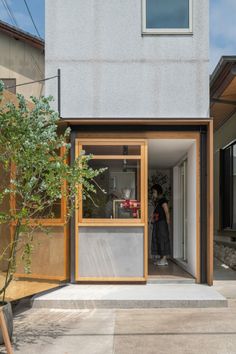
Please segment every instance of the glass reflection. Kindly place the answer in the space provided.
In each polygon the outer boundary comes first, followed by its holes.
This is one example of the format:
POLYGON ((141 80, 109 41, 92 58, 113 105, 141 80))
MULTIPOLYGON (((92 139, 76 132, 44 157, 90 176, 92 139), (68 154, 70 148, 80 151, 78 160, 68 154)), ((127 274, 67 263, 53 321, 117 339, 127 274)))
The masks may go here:
POLYGON ((175 29, 173 28, 180 29, 189 28, 189 0, 146 0, 146 27, 150 29, 152 28, 163 29, 175 29))
POLYGON ((92 199, 87 198, 87 199, 83 201, 83 218, 107 218, 111 219, 115 218, 122 219, 127 219, 140 218, 140 160, 130 160, 125 158, 121 160, 97 160, 95 159, 90 161, 90 166, 95 169, 98 169, 103 167, 107 167, 107 170, 102 174, 96 177, 95 184, 99 186, 99 188, 96 187, 97 193, 92 195, 92 199), (100 188, 106 190, 106 195, 100 189, 100 188))

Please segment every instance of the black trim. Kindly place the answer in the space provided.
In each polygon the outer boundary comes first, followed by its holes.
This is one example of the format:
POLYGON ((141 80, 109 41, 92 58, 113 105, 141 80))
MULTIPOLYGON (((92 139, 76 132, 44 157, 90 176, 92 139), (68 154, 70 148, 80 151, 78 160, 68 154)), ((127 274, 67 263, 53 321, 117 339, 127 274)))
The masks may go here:
POLYGON ((234 100, 228 100, 216 98, 211 98, 210 101, 214 103, 219 103, 231 105, 235 105, 236 107, 236 101, 234 100))
POLYGON ((201 131, 200 136, 200 283, 207 283, 207 136, 206 131, 201 131))
MULTIPOLYGON (((124 125, 123 126, 119 125, 71 125, 72 134, 71 141, 73 152, 71 155, 72 162, 75 155, 74 151, 75 145, 75 137, 78 132, 94 132, 98 133, 107 132, 126 132, 159 131, 196 132, 200 132, 200 282, 204 284, 207 283, 207 263, 208 259, 207 254, 207 125, 151 125, 153 126, 140 125, 138 124, 134 126, 124 125)), ((75 217, 73 217, 71 221, 71 272, 71 283, 75 282, 75 217)))
POLYGON ((235 141, 230 144, 228 144, 225 148, 221 150, 220 173, 220 180, 221 184, 220 195, 222 202, 221 209, 222 225, 222 229, 229 230, 235 230, 233 213, 234 207, 234 197, 233 199, 234 193, 233 175, 234 165, 234 146, 236 146, 236 142, 235 141))
POLYGON ((58 112, 60 118, 61 116, 61 71, 62 70, 58 69, 58 76, 57 74, 58 80, 58 112))
POLYGON ((206 131, 207 127, 204 125, 139 125, 138 123, 135 125, 125 125, 125 122, 124 125, 72 125, 70 126, 72 130, 72 131, 83 132, 100 132, 98 133, 105 132, 130 132, 153 131, 158 131, 156 132, 169 131, 186 132, 190 131, 193 132, 206 131))
MULTIPOLYGON (((69 254, 70 260, 70 281, 71 283, 75 283, 76 282, 75 277, 75 239, 76 235, 75 224, 75 212, 73 212, 73 213, 70 220, 70 256, 69 254)), ((75 159, 75 142, 76 134, 75 132, 71 132, 70 141, 71 145, 70 156, 70 162, 73 162, 75 159)))

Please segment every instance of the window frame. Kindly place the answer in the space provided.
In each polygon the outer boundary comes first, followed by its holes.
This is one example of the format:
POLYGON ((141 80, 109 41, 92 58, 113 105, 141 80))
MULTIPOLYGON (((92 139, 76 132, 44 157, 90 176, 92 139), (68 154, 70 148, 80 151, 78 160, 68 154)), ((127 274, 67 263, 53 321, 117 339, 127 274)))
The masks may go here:
MULTIPOLYGON (((32 226, 38 225, 49 226, 64 226, 66 222, 67 206, 67 200, 65 196, 64 197, 63 192, 67 187, 66 182, 64 181, 61 188, 62 194, 62 198, 60 199, 60 203, 56 203, 60 205, 61 209, 61 213, 60 217, 44 218, 37 218, 37 217, 29 219, 29 225, 32 226)), ((17 209, 16 208, 16 199, 15 197, 12 193, 10 196, 10 205, 13 210, 17 209)), ((61 158, 64 155, 65 151, 65 147, 61 147, 60 150, 60 154, 61 158)), ((15 167, 13 164, 11 167, 11 176, 14 176, 15 171, 15 167)), ((17 223, 13 221, 12 226, 13 226, 17 223)), ((69 161, 65 161, 66 164, 69 161)))
POLYGON ((16 78, 0 78, 0 80, 2 80, 4 84, 4 88, 8 91, 15 95, 17 94, 16 87, 16 78), (11 82, 9 81, 15 82, 13 83, 9 85, 11 86, 7 85, 7 81, 8 81, 11 82), (6 88, 9 87, 8 86, 13 88, 10 89, 6 88))
POLYGON ((147 0, 141 0, 142 2, 142 34, 157 35, 173 34, 174 35, 185 34, 189 34, 189 35, 193 34, 193 0, 188 0, 189 2, 189 27, 187 28, 147 28, 146 23, 146 8, 147 0))
POLYGON ((220 199, 222 203, 222 207, 220 207, 220 221, 221 219, 220 226, 221 230, 228 231, 236 231, 236 229, 234 226, 233 221, 233 215, 234 209, 236 205, 234 207, 234 202, 233 197, 234 193, 233 176, 234 176, 233 171, 233 163, 234 165, 233 156, 234 158, 233 151, 235 145, 236 147, 236 140, 235 140, 226 145, 222 150, 221 148, 220 167, 220 199), (224 167, 225 167, 225 156, 226 151, 229 151, 229 159, 230 157, 229 166, 229 179, 230 179, 227 184, 230 190, 229 195, 230 195, 230 199, 228 200, 229 204, 230 205, 226 205, 226 199, 225 180, 227 176, 227 174, 224 167), (226 208, 229 209, 229 221, 228 223, 225 219, 224 212, 226 208), (226 224, 230 224, 227 227, 226 224))
MULTIPOLYGON (((131 226, 139 225, 137 226, 144 226, 145 224, 146 207, 145 206, 145 187, 146 172, 145 168, 146 156, 146 141, 141 139, 134 139, 130 140, 124 139, 90 139, 76 138, 76 157, 78 157, 83 149, 82 150, 83 145, 129 145, 140 145, 140 155, 125 155, 127 159, 140 161, 140 184, 141 188, 140 192, 141 214, 139 218, 131 218, 133 219, 125 218, 111 218, 113 219, 106 218, 83 218, 83 209, 82 188, 81 184, 78 186, 77 201, 76 199, 77 218, 78 226, 131 226)), ((108 160, 113 160, 111 155, 102 156, 108 160)), ((120 159, 121 156, 117 155, 116 154, 115 159, 120 159)), ((98 160, 102 157, 98 155, 98 160)))

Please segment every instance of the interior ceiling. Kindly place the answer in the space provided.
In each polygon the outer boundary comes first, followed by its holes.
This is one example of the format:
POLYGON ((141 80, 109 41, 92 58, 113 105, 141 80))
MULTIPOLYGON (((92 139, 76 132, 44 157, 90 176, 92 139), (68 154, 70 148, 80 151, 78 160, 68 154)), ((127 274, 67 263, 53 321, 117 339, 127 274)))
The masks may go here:
MULTIPOLYGON (((232 116, 236 110, 236 106, 234 105, 222 103, 212 103, 211 106, 211 110, 210 115, 213 117, 214 121, 214 128, 215 130, 219 128, 228 118, 232 116)), ((235 102, 236 100, 236 77, 234 77, 234 78, 227 86, 223 93, 218 97, 219 99, 231 101, 231 100, 235 102)))
POLYGON ((169 168, 173 167, 185 156, 187 152, 194 142, 194 139, 148 139, 148 158, 149 168, 169 168))

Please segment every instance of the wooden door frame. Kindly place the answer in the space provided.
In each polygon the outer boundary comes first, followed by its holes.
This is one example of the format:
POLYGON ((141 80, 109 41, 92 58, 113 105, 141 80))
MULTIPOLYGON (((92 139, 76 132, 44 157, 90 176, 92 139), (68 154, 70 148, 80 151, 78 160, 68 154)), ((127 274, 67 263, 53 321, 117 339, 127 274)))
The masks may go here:
MULTIPOLYGON (((144 119, 138 123, 133 120, 127 121, 127 126, 140 125, 140 129, 136 128, 134 132, 124 131, 120 131, 119 128, 122 125, 126 125, 125 120, 119 120, 113 119, 113 122, 107 119, 96 120, 86 119, 80 121, 80 130, 77 129, 76 120, 70 121, 74 123, 71 124, 75 138, 82 138, 91 139, 95 137, 104 139, 108 138, 115 139, 153 139, 157 138, 168 139, 189 139, 196 138, 197 148, 197 166, 199 171, 198 173, 197 194, 199 198, 197 198, 197 208, 198 212, 197 216, 197 242, 198 246, 196 251, 197 253, 197 273, 196 282, 200 283, 200 269, 201 265, 200 261, 200 149, 201 145, 200 140, 200 132, 203 127, 207 134, 207 204, 207 281, 208 285, 212 285, 213 281, 213 121, 210 119, 184 119, 180 120, 174 119, 151 120, 146 124, 144 119), (89 131, 85 131, 83 126, 88 126, 91 128, 91 124, 95 124, 101 128, 109 123, 109 130, 97 130, 96 133, 91 129, 89 131), (158 127, 158 130, 148 128, 152 125, 152 126, 158 127), (166 128, 161 132, 162 127, 166 128), (118 131, 116 131, 116 126, 118 127, 118 131), (184 130, 180 130, 182 126, 184 130), (174 130, 177 126, 177 131, 174 130), (145 131, 143 125, 145 126, 145 131)), ((145 271, 145 279, 147 279, 148 269, 148 260, 146 260, 145 271)), ((117 281, 113 279, 109 281, 117 281)))
POLYGON ((179 132, 167 131, 165 132, 154 132, 156 133, 151 132, 148 134, 149 138, 154 139, 181 139, 191 139, 195 140, 196 148, 196 275, 195 277, 196 283, 200 283, 200 271, 201 267, 200 256, 200 132, 179 132))

